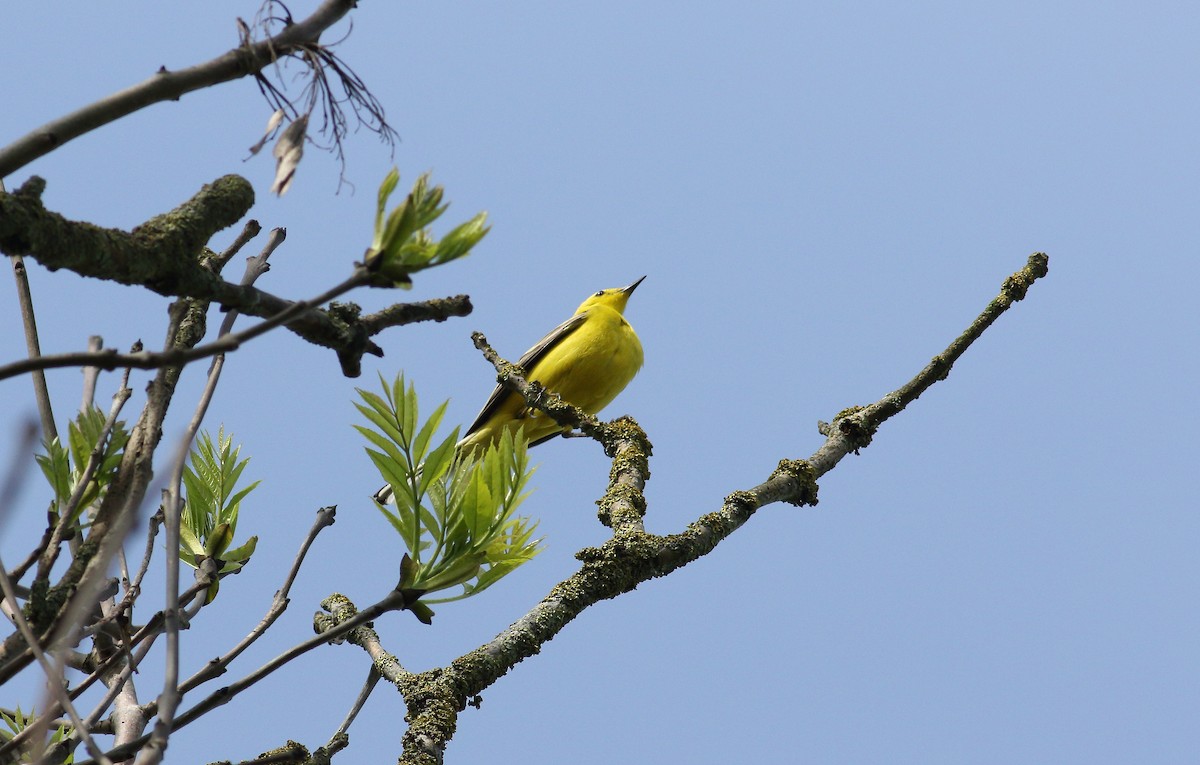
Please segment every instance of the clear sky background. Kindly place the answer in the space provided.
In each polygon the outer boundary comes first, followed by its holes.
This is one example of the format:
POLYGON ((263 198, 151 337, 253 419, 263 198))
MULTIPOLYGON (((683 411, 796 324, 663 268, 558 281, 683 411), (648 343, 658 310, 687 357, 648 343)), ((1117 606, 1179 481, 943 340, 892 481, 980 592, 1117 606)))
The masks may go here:
MULTIPOLYGON (((69 217, 126 229, 189 198, 201 185, 229 172, 247 175, 259 195, 252 216, 289 234, 260 287, 288 298, 310 297, 344 278, 370 241, 375 188, 393 162, 407 183, 427 169, 446 187, 453 221, 487 209, 494 229, 472 257, 419 277, 411 293, 363 292, 352 297, 370 310, 401 300, 469 293, 476 308, 468 318, 388 331, 357 381, 342 377, 333 354, 278 331, 231 356, 207 424, 232 430, 262 484, 244 508, 239 535, 260 534, 259 554, 186 633, 185 674, 226 649, 258 622, 320 505, 338 504, 337 524, 318 539, 282 620, 226 677, 234 680, 307 635, 317 602, 336 590, 365 607, 394 585, 401 544, 367 499, 379 482, 355 432, 354 389, 404 370, 428 408, 449 397, 449 419, 469 423, 493 384, 493 372, 467 339, 477 329, 514 359, 593 291, 648 275, 626 312, 645 344, 646 367, 606 414, 633 414, 654 442, 647 528, 668 534, 768 476, 780 458, 805 458, 822 443, 815 422, 898 388, 958 334, 1035 250, 1050 253, 1050 273, 975 345, 952 373, 822 481, 818 508, 768 507, 706 559, 587 612, 463 713, 446 762, 1195 763, 1200 756, 1200 628, 1196 507, 1198 200, 1198 6, 1185 2, 1040 2, 999 3, 365 3, 329 37, 382 103, 402 139, 394 154, 363 130, 346 142, 348 186, 338 191, 338 164, 311 145, 288 196, 270 197, 271 157, 243 160, 270 113, 249 80, 152 107, 73 142, 4 181, 13 188, 34 172, 48 179, 45 204, 69 217)), ((205 61, 236 44, 235 16, 253 17, 254 0, 201 3, 12 4, 4 10, 1 142, 154 73, 205 61)), ((604 490, 608 462, 594 444, 575 439, 538 448, 537 490, 523 509, 540 519, 547 552, 482 597, 441 607, 432 628, 395 613, 377 621, 385 646, 414 671, 440 665, 492 638, 577 567, 573 552, 606 539, 592 504, 604 490)), ((319 649, 172 739, 169 761, 247 758, 292 738, 316 748, 335 730, 368 671, 357 647, 319 649)), ((45 353, 83 349, 91 333, 115 347, 162 343, 166 299, 30 266, 45 353)), ((351 731, 350 762, 386 762, 398 755, 404 704, 381 687, 351 731)), ((5 510, 0 548, 11 567, 44 516, 46 490, 31 460, 20 506, 5 510)), ((35 414, 28 379, 0 381, 0 434, 35 414)), ((0 280, 0 359, 23 356, 11 277, 0 280)), ((205 364, 190 368, 164 432, 171 444, 190 415, 205 364)), ((78 371, 51 373, 60 423, 78 403, 78 371)), ((0 704, 28 703, 30 680, 2 689, 0 704)), ((137 374, 128 418, 134 419, 148 375, 137 374)), ((159 691, 149 666, 138 689, 146 701, 159 691)), ((12 436, 0 440, 0 462, 11 459, 12 436)))

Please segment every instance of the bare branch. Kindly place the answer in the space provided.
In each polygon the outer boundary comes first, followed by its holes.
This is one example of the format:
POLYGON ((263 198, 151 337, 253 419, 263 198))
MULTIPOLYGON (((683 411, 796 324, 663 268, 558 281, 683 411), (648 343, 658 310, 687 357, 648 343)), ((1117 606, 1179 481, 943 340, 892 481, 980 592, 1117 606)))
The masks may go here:
POLYGON ((357 698, 341 724, 330 740, 328 746, 332 746, 337 742, 346 739, 348 730, 382 677, 373 663, 368 671, 368 676, 357 698))
MULTIPOLYGON (((174 727, 178 729, 184 727, 210 711, 229 702, 243 691, 265 678, 291 661, 313 649, 337 640, 377 618, 387 612, 407 608, 406 595, 397 590, 393 590, 377 603, 361 611, 356 611, 345 597, 334 595, 322 602, 331 615, 318 614, 314 621, 321 629, 320 633, 294 646, 239 680, 214 692, 176 718, 174 727)), ((126 758, 144 746, 149 740, 149 735, 145 735, 134 741, 106 752, 106 756, 115 760, 126 758)), ((78 761, 76 765, 96 765, 95 760, 78 761)))
POLYGON ((80 275, 146 287, 162 295, 201 297, 235 307, 249 296, 225 284, 214 269, 203 266, 200 256, 206 243, 216 233, 240 220, 254 203, 254 192, 248 181, 236 175, 228 175, 204 186, 186 202, 137 226, 132 232, 103 228, 87 222, 73 221, 44 208, 41 198, 46 183, 35 176, 11 194, 0 193, 0 249, 11 255, 30 255, 49 269, 67 268, 80 275))
MULTIPOLYGON (((230 246, 224 251, 215 257, 209 266, 219 272, 242 248, 247 243, 261 232, 261 225, 257 220, 251 219, 244 224, 242 231, 230 246)), ((275 246, 283 241, 281 236, 275 246)), ((282 229, 273 229, 272 234, 276 231, 282 231, 282 229)))
POLYGON ((321 34, 353 9, 355 0, 325 0, 308 19, 285 25, 279 34, 257 42, 244 41, 241 45, 206 63, 173 72, 161 69, 149 79, 46 124, 0 150, 0 179, 77 137, 155 103, 177 100, 186 93, 250 75, 256 75, 282 57, 308 49, 318 44, 321 34))
MULTIPOLYGON (((44 652, 34 632, 22 612, 12 585, 2 561, 0 561, 0 588, 9 607, 18 631, 32 651, 35 660, 39 663, 46 678, 48 690, 55 703, 67 713, 75 728, 79 732, 88 751, 102 765, 112 765, 88 733, 81 718, 67 695, 65 679, 61 663, 52 661, 44 652)), ((33 736, 35 743, 41 741, 42 737, 35 733, 33 736)), ((53 717, 42 714, 41 719, 48 721, 53 717)))
MULTIPOLYGON (((94 404, 95 389, 101 369, 94 367, 84 367, 83 372, 82 398, 80 408, 81 413, 90 410, 94 404)), ((97 353, 103 349, 103 337, 96 335, 91 335, 88 341, 88 352, 97 353)), ((134 350, 140 350, 140 345, 134 350)))
POLYGON ((363 317, 359 320, 363 329, 369 336, 373 336, 386 328, 430 320, 440 322, 452 317, 461 317, 469 315, 473 309, 469 296, 461 294, 455 296, 412 303, 399 303, 377 312, 363 317))
POLYGON ((265 633, 268 628, 283 614, 290 602, 290 589, 310 547, 320 532, 334 523, 336 507, 330 506, 318 509, 316 519, 298 552, 282 587, 277 591, 265 616, 236 646, 225 654, 208 662, 204 667, 180 685, 181 692, 186 693, 208 680, 222 675, 230 663, 265 633))
MULTIPOLYGON (((167 367, 160 370, 147 389, 147 401, 138 422, 132 429, 118 469, 100 503, 88 532, 87 544, 82 546, 57 584, 40 593, 32 611, 38 619, 31 625, 37 635, 63 635, 73 633, 91 611, 106 582, 108 565, 124 542, 127 531, 132 528, 153 475, 153 457, 161 436, 161 427, 179 378, 180 367, 167 367)), ((170 306, 166 347, 192 347, 203 337, 207 303, 191 299, 181 299, 170 306)), ((13 633, 0 644, 0 684, 25 667, 32 658, 31 650, 20 633, 13 633)))
MULTIPOLYGON (((167 644, 163 688, 158 698, 157 711, 158 718, 148 744, 139 754, 138 764, 153 765, 161 761, 171 733, 176 709, 184 694, 179 682, 179 631, 181 627, 180 603, 179 580, 180 518, 184 505, 181 493, 182 478, 189 452, 207 411, 222 373, 226 354, 220 353, 213 357, 204 388, 172 462, 163 504, 167 553, 166 562, 166 606, 164 610, 164 623, 167 644)), ((249 259, 241 283, 244 287, 251 285, 268 270, 267 258, 284 239, 285 233, 278 228, 259 257, 249 259)), ((224 319, 218 334, 218 341, 229 336, 238 313, 231 310, 224 319)), ((207 560, 200 583, 206 588, 215 575, 214 561, 207 560)), ((197 592, 197 609, 205 601, 197 592)), ((270 320, 255 328, 266 332, 262 325, 269 324, 270 320)), ((355 283, 353 279, 348 282, 347 290, 355 283)), ((279 317, 276 323, 282 323, 285 317, 279 317)), ((322 296, 321 303, 329 298, 322 296)))
MULTIPOLYGON (((29 359, 38 359, 41 355, 35 316, 26 268, 22 257, 18 255, 12 258, 12 266, 22 321, 25 334, 28 355, 29 359)), ((34 390, 42 426, 45 440, 51 440, 57 437, 57 430, 44 374, 39 369, 33 376, 34 390)))
POLYGON ((195 360, 229 352, 238 348, 244 343, 290 321, 295 317, 310 311, 317 306, 362 284, 365 272, 358 270, 349 279, 312 299, 290 303, 283 302, 283 308, 279 313, 239 333, 227 334, 208 344, 190 348, 171 348, 161 352, 141 351, 122 355, 110 349, 97 353, 84 352, 42 357, 0 366, 0 380, 34 369, 85 365, 108 369, 124 366, 149 369, 184 365, 195 360))

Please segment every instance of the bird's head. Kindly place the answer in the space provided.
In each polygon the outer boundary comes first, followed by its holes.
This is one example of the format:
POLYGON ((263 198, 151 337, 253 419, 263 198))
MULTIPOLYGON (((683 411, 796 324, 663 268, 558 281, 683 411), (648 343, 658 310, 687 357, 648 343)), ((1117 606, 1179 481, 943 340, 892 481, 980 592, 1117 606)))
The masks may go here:
POLYGON ((588 297, 579 307, 576 312, 577 314, 596 306, 606 306, 622 314, 630 296, 638 286, 646 277, 644 276, 624 288, 613 288, 601 290, 588 297))

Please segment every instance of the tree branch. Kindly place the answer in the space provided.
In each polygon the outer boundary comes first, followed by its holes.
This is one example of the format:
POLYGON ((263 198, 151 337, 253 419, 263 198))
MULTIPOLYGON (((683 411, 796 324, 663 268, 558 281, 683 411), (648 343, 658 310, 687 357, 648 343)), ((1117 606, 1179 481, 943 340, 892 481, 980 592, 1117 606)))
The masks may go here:
MULTIPOLYGON (((127 232, 67 219, 44 208, 40 198, 45 183, 35 177, 12 194, 0 193, 0 250, 15 255, 28 254, 49 269, 67 268, 81 275, 146 287, 165 296, 191 297, 218 303, 230 310, 279 321, 307 341, 336 351, 345 376, 358 377, 363 354, 383 356, 383 350, 370 338, 387 327, 419 321, 467 315, 472 308, 466 296, 398 305, 360 319, 360 307, 351 303, 318 306, 351 288, 373 283, 374 277, 357 268, 348 287, 302 304, 287 301, 249 285, 226 282, 201 254, 212 235, 242 218, 253 203, 254 194, 246 179, 229 174, 202 188, 191 200, 127 232)), ((0 379, 27 371, 65 366, 89 365, 109 369, 120 367, 155 368, 231 350, 239 342, 273 327, 274 323, 231 335, 202 349, 170 349, 157 358, 151 354, 70 354, 32 358, 0 367, 0 379)), ((224 264, 218 257, 210 262, 224 264)))
MULTIPOLYGON (((26 270, 23 258, 19 255, 12 258, 12 266, 22 321, 25 334, 28 355, 30 359, 40 358, 41 354, 34 309, 26 270)), ((39 370, 33 377, 32 381, 42 427, 43 436, 46 441, 50 441, 57 437, 57 431, 45 377, 39 370)), ((0 185, 0 193, 3 193, 2 183, 0 185)))
MULTIPOLYGON (((294 646, 239 680, 215 691, 175 719, 175 729, 184 727, 210 711, 230 701, 237 695, 304 653, 341 638, 387 612, 407 609, 406 595, 398 590, 392 590, 381 600, 360 612, 343 596, 334 594, 321 603, 330 614, 317 614, 314 618, 314 628, 320 633, 294 646)), ((114 748, 105 753, 109 758, 119 761, 140 750, 149 740, 149 735, 144 735, 136 740, 114 748)), ((97 765, 93 759, 76 763, 78 765, 97 765)))
POLYGON ((254 43, 248 41, 218 57, 200 65, 172 72, 162 68, 151 78, 46 124, 0 150, 0 179, 77 137, 155 103, 176 100, 190 92, 257 73, 284 57, 317 44, 321 34, 353 9, 356 0, 325 0, 310 17, 301 21, 287 24, 279 34, 254 43))
MULTIPOLYGON (((664 576, 709 553, 765 505, 783 501, 800 506, 817 504, 817 478, 835 467, 842 457, 869 444, 869 435, 936 382, 945 378, 954 362, 1013 303, 1023 298, 1031 283, 1047 274, 1048 258, 1036 252, 1022 270, 1005 280, 1001 293, 967 329, 910 382, 868 407, 847 409, 830 425, 820 424, 827 441, 807 461, 783 460, 767 481, 749 490, 730 493, 719 510, 703 515, 678 534, 661 536, 645 533, 629 516, 639 516, 646 505, 641 489, 648 474, 644 435, 628 417, 600 426, 613 466, 609 487, 600 503, 602 520, 607 504, 615 535, 599 548, 585 548, 575 556, 583 563, 576 573, 556 586, 532 610, 489 643, 455 660, 447 667, 399 677, 397 683, 407 703, 410 727, 403 738, 402 764, 438 761, 456 726, 458 712, 466 707, 468 701, 534 653, 587 607, 622 594, 651 579, 664 576)), ((558 397, 546 398, 544 388, 526 381, 518 368, 493 355, 484 353, 497 367, 501 384, 523 395, 528 403, 554 416, 558 397)), ((559 409, 555 418, 559 423, 580 425, 587 422, 559 409)), ((477 334, 475 344, 486 346, 486 340, 477 334)))

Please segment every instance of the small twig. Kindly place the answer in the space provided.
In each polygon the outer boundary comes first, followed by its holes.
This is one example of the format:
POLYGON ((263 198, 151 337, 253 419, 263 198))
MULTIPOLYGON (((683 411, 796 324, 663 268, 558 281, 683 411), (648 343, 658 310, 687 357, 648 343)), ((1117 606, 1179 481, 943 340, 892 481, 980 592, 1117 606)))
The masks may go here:
POLYGON ((233 351, 246 342, 261 335, 301 314, 366 283, 370 276, 363 268, 356 268, 354 274, 347 280, 312 299, 294 302, 275 315, 241 332, 229 334, 210 343, 189 348, 175 348, 158 352, 145 351, 123 354, 108 350, 97 353, 79 352, 40 357, 0 366, 0 380, 34 370, 76 366, 94 366, 104 369, 127 367, 146 369, 181 366, 195 360, 233 351))
POLYGON ((141 584, 148 570, 154 550, 154 542, 164 519, 163 511, 161 506, 150 517, 147 531, 145 547, 142 560, 137 572, 131 581, 127 579, 124 583, 126 594, 110 616, 102 619, 88 629, 93 630, 102 626, 110 620, 124 613, 132 613, 133 604, 140 595, 141 591, 141 584))
POLYGON ((341 724, 331 738, 328 747, 346 736, 350 727, 382 677, 373 664, 369 669, 367 678, 357 698, 341 724))
MULTIPOLYGON (((2 560, 0 560, 0 589, 9 605, 13 609, 12 618, 46 677, 48 690, 54 700, 68 715, 90 754, 102 765, 112 765, 110 761, 96 744, 87 731, 82 720, 67 694, 65 680, 61 665, 51 661, 43 650, 28 622, 21 611, 11 580, 8 576, 2 560)), ((35 743, 40 743, 43 737, 33 734, 35 743)), ((50 721, 52 715, 43 715, 43 719, 50 721)))
POLYGON ((853 407, 839 414, 832 424, 818 423, 818 430, 827 437, 825 444, 808 460, 818 477, 831 469, 844 456, 866 446, 880 425, 900 412, 938 381, 946 379, 953 365, 982 334, 989 327, 1016 302, 1024 298, 1028 289, 1035 281, 1048 274, 1048 256, 1043 253, 1035 253, 1028 257, 1026 266, 1006 279, 998 296, 994 298, 969 327, 910 381, 867 407, 853 407))
POLYGON ((290 602, 290 589, 311 546, 320 532, 335 522, 336 506, 322 507, 317 512, 316 518, 296 556, 281 588, 275 593, 268 611, 256 626, 233 648, 225 654, 206 663, 204 667, 180 685, 181 692, 187 693, 208 680, 222 675, 230 663, 263 635, 268 628, 284 613, 290 602))
MULTIPOLYGON (((23 258, 17 254, 11 259, 29 360, 37 360, 41 355, 36 322, 36 315, 33 307, 27 272, 23 258)), ((52 407, 44 374, 39 369, 33 379, 34 390, 42 426, 43 435, 47 442, 58 437, 52 407)), ((0 176, 6 175, 0 171, 0 176)))
POLYGON ((335 736, 324 746, 317 749, 312 755, 310 762, 317 763, 327 763, 332 762, 332 757, 349 746, 350 741, 347 735, 335 736))
POLYGON ((372 336, 389 327, 406 325, 412 323, 431 320, 441 322, 453 317, 463 317, 469 315, 473 309, 469 296, 461 294, 456 296, 410 303, 399 303, 361 318, 360 323, 367 335, 372 336))
MULTIPOLYGON (((131 660, 127 662, 118 676, 107 683, 108 689, 105 695, 84 721, 85 729, 92 733, 112 733, 111 726, 97 724, 99 718, 122 690, 138 666, 152 647, 159 633, 148 634, 149 639, 139 648, 131 660)), ((80 696, 104 673, 126 655, 115 652, 110 658, 70 691, 72 701, 80 696)), ((34 733, 33 728, 27 728, 0 745, 0 758, 22 746, 34 733)), ((52 706, 48 707, 42 714, 57 717, 63 711, 56 701, 52 706)))
MULTIPOLYGON (((331 506, 318 509, 317 517, 297 555, 281 589, 276 592, 267 613, 255 628, 232 649, 222 656, 212 660, 179 686, 180 692, 186 694, 208 680, 222 675, 230 663, 258 639, 285 611, 289 602, 290 588, 307 553, 320 531, 334 523, 336 507, 331 506)), ((163 612, 159 611, 131 640, 131 644, 136 645, 148 636, 157 637, 163 622, 163 612)), ((180 601, 186 601, 199 595, 208 585, 208 581, 199 581, 180 596, 180 601)), ((142 705, 141 712, 146 715, 154 714, 158 706, 158 700, 142 705)))
MULTIPOLYGON (((233 350, 246 341, 274 327, 279 321, 267 326, 257 325, 241 333, 232 334, 218 341, 190 349, 180 349, 157 352, 143 351, 122 355, 111 348, 97 352, 74 352, 40 357, 36 360, 24 360, 0 366, 0 380, 35 370, 79 366, 93 366, 99 369, 109 370, 125 367, 153 369, 184 364, 194 360, 233 350)), ((472 309, 468 296, 460 295, 452 298, 436 299, 414 303, 399 304, 362 318, 360 322, 368 336, 376 334, 385 328, 423 321, 443 321, 450 317, 468 316, 472 309)), ((305 311, 320 303, 317 299, 288 304, 289 310, 302 305, 305 311)), ((335 297, 348 290, 334 294, 335 297)))
MULTIPOLYGON (((108 565, 115 553, 115 547, 123 542, 127 531, 131 528, 134 515, 131 508, 133 497, 129 496, 122 505, 116 522, 111 528, 113 543, 103 538, 99 550, 92 556, 91 561, 98 561, 95 567, 87 569, 76 585, 70 598, 50 627, 50 635, 47 639, 48 645, 63 641, 70 645, 69 635, 78 629, 101 598, 105 596, 106 585, 117 583, 104 575, 108 565)), ((18 672, 35 656, 31 646, 25 643, 23 633, 14 633, 23 639, 18 643, 11 644, 9 639, 5 641, 4 650, 0 652, 0 677, 6 679, 18 672)))
MULTIPOLYGON (((305 302, 297 313, 292 302, 253 287, 225 281, 212 270, 218 260, 204 245, 216 231, 233 224, 253 205, 253 189, 244 178, 223 175, 174 209, 149 219, 128 232, 67 219, 42 206, 40 196, 46 183, 35 176, 14 194, 0 194, 0 251, 31 256, 50 269, 68 269, 78 274, 147 289, 166 296, 191 298, 267 319, 284 314, 286 328, 308 342, 334 350, 345 376, 359 376, 364 355, 383 356, 383 351, 359 316, 360 307, 350 304, 318 308, 305 302)), ((121 366, 151 368, 195 358, 180 348, 171 348, 172 355, 120 357, 107 352, 96 355, 66 354, 36 363, 14 363, 0 367, 0 379, 31 370, 67 366, 94 365, 108 370, 121 366)), ((455 306, 433 301, 426 308, 414 303, 409 320, 440 319, 466 308, 466 300, 455 306)), ((391 286, 391 282, 375 274, 362 274, 361 286, 391 286)), ((226 346, 209 349, 206 355, 233 349, 226 346)), ((387 323, 370 328, 379 332, 387 323)))
MULTIPOLYGON (((166 606, 164 610, 166 637, 166 650, 163 688, 158 700, 157 719, 149 741, 138 757, 138 765, 153 765, 160 762, 173 728, 175 711, 183 696, 179 681, 179 640, 180 618, 179 567, 180 527, 183 502, 181 491, 183 474, 190 450, 214 394, 224 366, 225 354, 220 352, 213 357, 205 386, 173 461, 164 503, 166 558, 166 606)), ((284 230, 276 229, 267 246, 258 257, 249 259, 241 284, 249 287, 268 270, 267 259, 285 238, 284 230)), ((313 302, 319 305, 356 285, 361 272, 313 302)), ((238 313, 231 310, 224 319, 216 341, 229 337, 238 313)), ((268 320, 255 327, 259 334, 267 330, 261 326, 273 320, 268 320)), ((198 595, 196 600, 197 610, 206 600, 198 595)), ((282 315, 275 320, 275 327, 288 318, 282 315)), ((205 579, 215 578, 215 571, 206 571, 205 579)), ((256 336, 248 332, 240 333, 248 337, 256 336)), ((206 590, 209 582, 203 581, 203 586, 206 590)))
MULTIPOLYGON (((82 396, 80 413, 90 411, 94 404, 95 390, 100 371, 97 367, 86 366, 82 370, 83 375, 82 396)), ((98 335, 91 335, 88 341, 88 353, 99 353, 103 348, 103 338, 98 335)))
MULTIPOLYGON (((7 521, 6 509, 16 507, 16 498, 26 469, 28 456, 32 451, 37 440, 38 429, 36 421, 27 420, 14 439, 16 447, 12 454, 11 462, 5 472, 3 482, 0 486, 0 525, 7 521)), ((50 531, 48 528, 39 546, 30 557, 15 570, 11 577, 15 591, 16 583, 37 558, 44 544, 48 543, 50 531)), ((20 604, 15 602, 11 605, 17 610, 21 609, 20 604)), ((6 613, 9 606, 5 603, 6 613)))
POLYGON ((213 268, 219 272, 242 248, 247 243, 261 232, 261 225, 257 220, 251 219, 246 222, 242 230, 229 247, 213 259, 213 268))
MULTIPOLYGON (((124 545, 142 506, 153 475, 151 464, 161 436, 161 426, 179 377, 179 368, 169 367, 160 370, 147 389, 147 401, 137 424, 131 431, 121 464, 92 519, 87 540, 86 553, 75 556, 61 579, 50 591, 58 597, 66 596, 66 603, 58 607, 54 614, 41 614, 38 629, 73 644, 69 639, 86 621, 109 582, 107 572, 116 550, 124 545)), ((170 319, 165 346, 194 345, 202 334, 202 317, 207 305, 191 299, 177 301, 170 306, 168 313, 170 319)), ((21 633, 12 633, 0 645, 0 684, 19 672, 34 658, 21 633)))
POLYGON ((27 572, 41 557, 49 542, 54 530, 55 526, 47 526, 41 539, 25 560, 9 573, 19 594, 22 589, 19 582, 27 572))
MULTIPOLYGON (((154 645, 161 632, 155 632, 148 635, 146 640, 137 647, 136 651, 128 658, 117 677, 107 681, 108 690, 105 695, 89 714, 85 721, 91 730, 98 725, 100 718, 110 706, 145 658, 154 645)), ((122 658, 122 654, 114 654, 105 665, 103 669, 110 669, 122 658)), ((78 689, 73 692, 73 696, 83 691, 78 689)))
MULTIPOLYGON (((394 589, 380 601, 323 632, 296 645, 277 656, 241 679, 212 693, 175 719, 174 730, 182 728, 216 708, 223 705, 298 657, 318 647, 334 641, 385 613, 406 608, 406 594, 394 589)), ((150 735, 144 735, 137 739, 106 753, 112 759, 121 760, 140 750, 149 741, 150 735)), ((97 765, 93 760, 76 762, 76 765, 97 765)))

